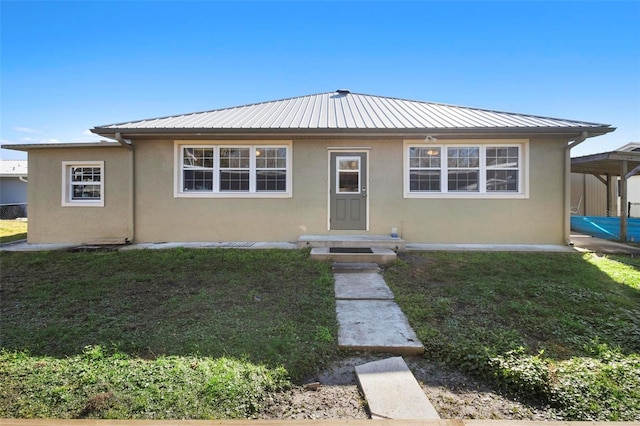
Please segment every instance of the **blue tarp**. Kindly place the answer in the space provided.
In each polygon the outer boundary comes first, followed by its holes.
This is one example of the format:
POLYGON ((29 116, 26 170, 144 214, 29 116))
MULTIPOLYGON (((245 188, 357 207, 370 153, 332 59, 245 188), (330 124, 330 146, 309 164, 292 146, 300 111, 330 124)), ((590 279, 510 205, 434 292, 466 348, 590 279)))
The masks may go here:
MULTIPOLYGON (((571 216, 571 229, 575 231, 596 237, 611 240, 620 240, 620 217, 582 216, 571 216)), ((633 242, 640 242, 640 218, 627 218, 627 240, 633 242)))

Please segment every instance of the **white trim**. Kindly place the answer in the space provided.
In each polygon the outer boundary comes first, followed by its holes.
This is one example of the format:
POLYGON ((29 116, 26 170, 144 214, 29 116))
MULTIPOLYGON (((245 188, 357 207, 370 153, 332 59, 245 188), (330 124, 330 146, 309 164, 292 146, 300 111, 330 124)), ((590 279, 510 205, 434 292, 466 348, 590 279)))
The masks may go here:
POLYGON ((250 198, 254 199, 293 198, 293 152, 291 140, 175 140, 174 145, 174 198, 250 198), (220 147, 229 148, 250 148, 250 174, 249 191, 219 191, 219 151, 220 147), (255 149, 260 148, 283 148, 287 149, 286 168, 286 191, 278 192, 265 191, 257 192, 255 179, 256 167, 256 160, 255 149), (183 148, 214 148, 213 170, 213 191, 198 191, 188 192, 182 191, 183 185, 183 148))
POLYGON ((346 155, 344 156, 336 156, 336 168, 335 172, 336 186, 336 194, 362 194, 362 173, 361 156, 354 156, 346 155), (357 161, 358 167, 357 171, 358 177, 358 188, 356 192, 343 192, 339 190, 338 186, 340 175, 341 170, 338 166, 338 159, 350 161, 357 161))
POLYGON ((104 207, 105 201, 104 184, 105 180, 104 165, 104 161, 62 161, 61 194, 61 205, 64 207, 104 207), (99 184, 100 188, 100 200, 72 200, 71 195, 71 169, 74 167, 85 167, 100 168, 100 180, 99 184))
POLYGON ((351 147, 335 146, 334 146, 327 147, 327 150, 334 151, 349 151, 354 152, 366 150, 368 151, 372 149, 371 147, 351 147))
POLYGON ((448 140, 441 143, 427 143, 423 140, 407 140, 403 141, 403 187, 404 198, 478 199, 529 199, 529 141, 525 139, 501 140, 483 140, 476 139, 466 140, 448 140), (471 146, 480 147, 480 160, 478 186, 479 190, 475 192, 449 192, 447 186, 447 169, 444 163, 446 159, 444 152, 451 147, 469 147, 471 146), (486 147, 501 147, 519 147, 519 162, 518 173, 519 187, 517 192, 486 192, 486 147), (410 192, 410 168, 409 147, 436 147, 441 148, 441 190, 430 192, 410 192))

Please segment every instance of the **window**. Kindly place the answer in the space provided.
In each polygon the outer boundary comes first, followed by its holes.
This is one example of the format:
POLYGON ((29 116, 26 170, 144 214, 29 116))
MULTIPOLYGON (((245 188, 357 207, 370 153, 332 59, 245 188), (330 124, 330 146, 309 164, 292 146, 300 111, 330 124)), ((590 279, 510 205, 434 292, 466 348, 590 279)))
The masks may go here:
POLYGON ((523 159, 526 154, 526 142, 510 144, 457 144, 437 145, 405 142, 405 197, 467 197, 471 196, 486 197, 502 197, 525 196, 523 159))
POLYGON ((104 189, 103 185, 104 169, 104 162, 80 162, 62 162, 62 206, 93 206, 100 207, 104 206, 104 189))
POLYGON ((188 145, 176 143, 176 156, 180 165, 176 179, 176 197, 291 197, 291 172, 290 145, 233 145, 229 144, 211 145, 188 145))
POLYGON ((270 192, 274 191, 287 192, 287 148, 258 148, 256 150, 256 192, 270 192))
POLYGON ((414 192, 419 191, 440 191, 441 185, 441 147, 409 147, 410 165, 410 191, 414 192))
POLYGON ((351 193, 360 193, 360 184, 359 180, 360 176, 360 157, 342 157, 337 157, 338 166, 336 170, 338 186, 337 191, 338 194, 351 193))
POLYGON ((517 192, 519 187, 519 151, 518 147, 488 147, 486 150, 486 165, 487 169, 486 174, 486 187, 488 192, 517 192))

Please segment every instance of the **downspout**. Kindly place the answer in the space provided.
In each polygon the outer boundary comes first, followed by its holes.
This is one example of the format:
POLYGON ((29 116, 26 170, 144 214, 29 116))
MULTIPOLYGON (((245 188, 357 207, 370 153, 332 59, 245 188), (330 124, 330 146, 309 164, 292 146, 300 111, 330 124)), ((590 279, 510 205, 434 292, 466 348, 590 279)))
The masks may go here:
POLYGON ((564 237, 566 244, 572 246, 573 244, 570 237, 570 229, 571 226, 570 221, 571 197, 571 149, 585 141, 589 136, 588 132, 584 131, 582 133, 565 147, 565 165, 564 200, 564 237))
POLYGON ((135 240, 135 175, 134 148, 131 140, 127 140, 123 139, 121 133, 117 132, 114 137, 121 145, 129 150, 129 172, 130 176, 129 183, 129 216, 128 220, 129 224, 129 234, 127 238, 127 242, 133 243, 135 240))

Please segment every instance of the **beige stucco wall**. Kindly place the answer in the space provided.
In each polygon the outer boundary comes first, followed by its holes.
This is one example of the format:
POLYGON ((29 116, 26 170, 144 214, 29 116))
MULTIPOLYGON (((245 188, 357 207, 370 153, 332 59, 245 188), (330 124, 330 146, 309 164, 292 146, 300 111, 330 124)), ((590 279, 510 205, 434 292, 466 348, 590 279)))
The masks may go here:
POLYGON ((388 234, 395 227, 408 243, 502 243, 563 244, 564 185, 564 140, 532 139, 529 145, 529 197, 525 199, 408 199, 403 197, 403 140, 399 138, 382 140, 352 139, 293 139, 293 198, 266 199, 174 198, 174 144, 172 140, 141 141, 136 143, 136 242, 188 241, 294 241, 302 234, 359 233, 388 234), (369 173, 368 194, 370 215, 368 232, 328 231, 327 219, 328 205, 328 147, 348 147, 369 148, 369 173))
MULTIPOLYGON (((176 166, 174 140, 135 140, 135 242, 195 241, 294 241, 302 234, 389 234, 393 226, 408 243, 483 243, 562 244, 564 208, 564 141, 542 138, 529 140, 527 161, 528 197, 516 199, 469 198, 465 199, 430 198, 405 198, 403 186, 403 142, 401 138, 378 139, 294 138, 292 144, 293 193, 291 198, 181 198, 174 195, 176 166), (368 183, 369 231, 328 231, 328 175, 329 147, 366 149, 369 153, 369 179, 368 183)), ((130 152, 123 148, 57 148, 32 150, 29 154, 29 243, 64 242, 82 243, 90 240, 128 237, 130 233, 130 152), (61 201, 62 161, 105 161, 105 207, 63 207, 61 201)))
POLYGON ((123 148, 77 148, 69 149, 53 148, 49 149, 34 149, 29 152, 28 217, 29 222, 28 243, 84 243, 91 240, 110 238, 126 238, 129 232, 128 209, 128 182, 129 172, 128 151, 123 148), (62 161, 104 161, 104 190, 105 202, 103 207, 62 206, 62 161))

